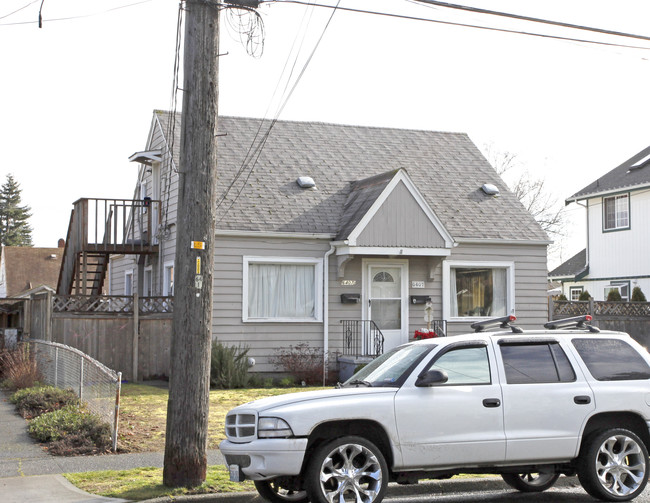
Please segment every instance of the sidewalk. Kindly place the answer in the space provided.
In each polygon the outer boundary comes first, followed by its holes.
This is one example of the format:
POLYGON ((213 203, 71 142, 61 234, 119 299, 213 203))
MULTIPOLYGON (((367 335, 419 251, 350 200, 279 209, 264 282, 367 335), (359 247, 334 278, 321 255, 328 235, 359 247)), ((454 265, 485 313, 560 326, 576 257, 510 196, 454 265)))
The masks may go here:
MULTIPOLYGON (((122 500, 99 497, 80 491, 59 474, 78 472, 106 470, 122 470, 141 467, 163 467, 163 452, 69 457, 53 456, 44 451, 27 433, 27 422, 15 412, 14 405, 9 402, 10 393, 0 390, 0 496, 1 503, 12 503, 51 502, 56 503, 75 502, 108 501, 117 502, 122 500)), ((215 465, 225 463, 219 450, 210 450, 208 454, 208 464, 215 465)))

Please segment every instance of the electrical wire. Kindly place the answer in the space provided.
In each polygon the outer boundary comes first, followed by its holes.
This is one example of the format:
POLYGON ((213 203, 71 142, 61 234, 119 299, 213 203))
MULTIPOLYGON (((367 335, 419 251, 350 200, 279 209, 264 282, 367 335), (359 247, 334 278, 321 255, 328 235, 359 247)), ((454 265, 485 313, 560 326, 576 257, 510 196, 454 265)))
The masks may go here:
POLYGON ((284 4, 313 5, 317 7, 335 9, 350 12, 364 14, 368 14, 407 20, 426 22, 445 25, 462 27, 521 35, 575 42, 616 47, 636 49, 649 50, 650 47, 638 46, 599 41, 539 33, 477 25, 465 23, 438 20, 434 19, 403 15, 398 14, 345 7, 335 7, 331 5, 325 4, 308 3, 302 0, 263 0, 263 3, 276 4, 284 4))
MULTIPOLYGON (((65 21, 88 18, 97 16, 105 14, 111 12, 123 9, 129 8, 154 1, 155 0, 141 0, 133 3, 104 10, 99 12, 88 14, 58 18, 46 19, 40 21, 52 22, 65 21)), ((9 23, 0 23, 0 26, 11 26, 18 25, 37 24, 40 22, 38 21, 28 21, 9 23)))
POLYGON ((15 10, 14 11, 2 16, 0 16, 0 20, 3 19, 7 18, 21 11, 34 4, 38 2, 40 0, 34 0, 29 3, 15 10))
POLYGON ((262 139, 255 149, 255 157, 239 190, 224 213, 217 221, 219 224, 232 208, 241 195, 256 166, 273 128, 277 122, 281 114, 307 69, 323 39, 339 6, 341 0, 338 0, 336 6, 334 6, 331 14, 316 43, 289 92, 285 94, 284 100, 278 109, 271 123, 267 129, 262 139))
POLYGON ((499 11, 495 11, 474 7, 448 3, 435 0, 411 0, 415 3, 423 3, 453 9, 461 10, 475 13, 491 15, 544 24, 605 34, 616 36, 625 37, 643 40, 650 41, 650 37, 622 32, 568 23, 509 13, 499 11))

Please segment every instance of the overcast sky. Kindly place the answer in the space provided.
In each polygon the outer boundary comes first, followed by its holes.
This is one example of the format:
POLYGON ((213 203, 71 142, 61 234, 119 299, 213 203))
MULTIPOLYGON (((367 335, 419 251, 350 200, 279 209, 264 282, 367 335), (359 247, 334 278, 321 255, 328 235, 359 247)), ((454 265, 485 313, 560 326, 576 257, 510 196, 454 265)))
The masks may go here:
MULTIPOLYGON (((650 110, 650 42, 529 23, 429 6, 406 0, 342 0, 339 6, 417 17, 645 47, 649 48, 644 50, 527 36, 369 14, 337 11, 326 29, 331 9, 277 3, 263 5, 258 11, 265 31, 262 56, 249 57, 227 12, 221 16, 220 114, 379 126, 467 132, 477 145, 515 154, 520 165, 542 178, 561 201, 650 144, 647 122, 650 110), (285 90, 292 87, 322 34, 322 40, 291 96, 285 90)), ((23 188, 23 202, 32 207, 35 246, 56 246, 57 239, 65 237, 73 201, 81 197, 132 198, 138 166, 127 161, 129 155, 145 147, 153 110, 171 107, 178 2, 171 0, 44 0, 42 29, 37 23, 41 0, 3 0, 0 4, 1 89, 0 152, 0 182, 11 172, 23 188)), ((646 0, 588 0, 466 1, 462 4, 647 36, 650 3, 646 0)), ((572 204, 568 207, 572 220, 561 254, 551 260, 551 268, 585 246, 583 210, 572 204)))

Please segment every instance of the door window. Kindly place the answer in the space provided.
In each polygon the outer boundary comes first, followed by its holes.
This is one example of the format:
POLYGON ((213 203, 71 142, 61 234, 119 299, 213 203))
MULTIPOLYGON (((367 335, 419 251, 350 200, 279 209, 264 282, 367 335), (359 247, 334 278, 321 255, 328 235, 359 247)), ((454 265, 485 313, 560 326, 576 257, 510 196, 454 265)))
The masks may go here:
POLYGON ((371 318, 381 330, 400 330, 402 325, 401 314, 402 293, 401 290, 402 280, 400 267, 371 267, 371 296, 370 300, 371 304, 371 318))
POLYGON ((575 373, 566 355, 558 343, 530 344, 508 344, 502 343, 500 347, 505 369, 507 384, 573 382, 576 378, 575 373))
POLYGON ((430 369, 443 371, 447 373, 449 379, 444 385, 466 385, 489 384, 491 383, 490 371, 486 347, 465 347, 452 350, 445 353, 436 360, 430 369))

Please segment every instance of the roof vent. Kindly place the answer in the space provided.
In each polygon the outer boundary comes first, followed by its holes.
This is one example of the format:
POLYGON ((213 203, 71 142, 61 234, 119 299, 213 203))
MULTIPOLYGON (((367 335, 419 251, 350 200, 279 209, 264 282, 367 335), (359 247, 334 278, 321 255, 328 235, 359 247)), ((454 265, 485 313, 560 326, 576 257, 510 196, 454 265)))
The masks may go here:
POLYGON ((296 180, 296 183, 302 188, 311 188, 315 186, 315 183, 312 177, 302 176, 296 180))
POLYGON ((56 259, 57 257, 57 255, 55 254, 50 254, 49 257, 49 259, 56 259))
POLYGON ((488 195, 497 197, 501 194, 500 193, 499 189, 495 185, 487 183, 484 183, 482 187, 483 192, 488 195))

